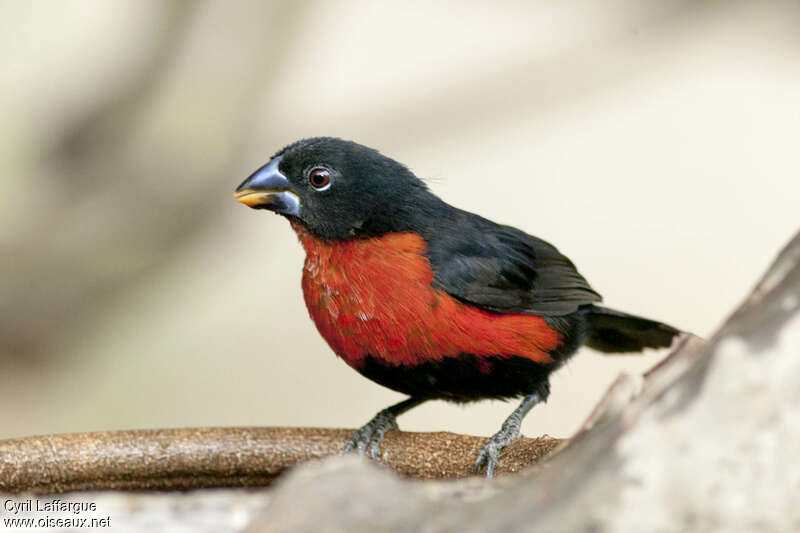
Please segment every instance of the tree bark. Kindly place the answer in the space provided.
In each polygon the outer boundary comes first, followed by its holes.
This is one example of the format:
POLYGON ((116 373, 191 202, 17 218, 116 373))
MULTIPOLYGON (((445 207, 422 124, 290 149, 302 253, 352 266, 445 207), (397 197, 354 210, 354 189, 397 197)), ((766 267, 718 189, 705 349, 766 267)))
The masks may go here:
MULTIPOLYGON (((219 487, 251 487, 266 486, 286 469, 297 464, 338 454, 352 434, 354 430, 306 428, 193 428, 185 429, 145 430, 41 436, 0 441, 0 492, 27 492, 44 493, 112 489, 161 490, 219 487)), ((386 435, 381 461, 394 471, 409 477, 427 479, 457 478, 470 475, 478 452, 486 442, 485 438, 445 433, 413 433, 394 431, 386 435)), ((538 438, 522 438, 510 445, 504 454, 499 474, 516 472, 532 464, 555 448, 562 441, 545 436, 538 438)))

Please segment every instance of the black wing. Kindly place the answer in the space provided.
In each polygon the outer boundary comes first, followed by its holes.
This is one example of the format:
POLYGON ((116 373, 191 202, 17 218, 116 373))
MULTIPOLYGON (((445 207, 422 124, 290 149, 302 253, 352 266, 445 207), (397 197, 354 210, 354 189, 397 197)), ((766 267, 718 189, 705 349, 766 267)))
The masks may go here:
POLYGON ((429 246, 427 254, 435 273, 433 285, 460 300, 497 312, 535 314, 549 316, 559 316, 573 313, 581 306, 601 301, 601 297, 578 272, 573 263, 549 243, 509 226, 503 226, 461 210, 456 217, 447 221, 440 221, 436 231, 426 236, 429 246))

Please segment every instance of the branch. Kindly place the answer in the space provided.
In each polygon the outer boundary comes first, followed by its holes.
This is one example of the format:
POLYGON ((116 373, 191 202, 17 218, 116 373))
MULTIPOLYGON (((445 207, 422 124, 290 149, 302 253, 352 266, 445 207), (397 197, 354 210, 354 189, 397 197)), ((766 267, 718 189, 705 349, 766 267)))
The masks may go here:
MULTIPOLYGON (((22 492, 53 493, 82 490, 121 489, 154 490, 266 486, 286 469, 296 464, 338 454, 352 434, 352 430, 307 428, 188 428, 184 429, 144 430, 41 436, 0 441, 0 492, 22 492)), ((428 479, 456 478, 470 475, 477 453, 485 444, 486 438, 445 433, 412 433, 393 431, 388 434, 383 444, 383 462, 393 470, 409 477, 428 479)), ((515 472, 534 463, 555 448, 562 441, 545 436, 538 438, 521 438, 506 449, 498 474, 515 472)))

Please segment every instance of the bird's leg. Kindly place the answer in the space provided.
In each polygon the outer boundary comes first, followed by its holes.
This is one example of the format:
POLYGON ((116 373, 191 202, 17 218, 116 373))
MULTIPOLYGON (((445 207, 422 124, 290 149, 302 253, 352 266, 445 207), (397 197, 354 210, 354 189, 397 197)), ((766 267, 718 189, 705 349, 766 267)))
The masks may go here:
POLYGON ((493 435, 479 454, 475 464, 474 470, 477 475, 485 464, 487 478, 493 477, 495 468, 499 461, 500 454, 505 447, 514 440, 519 437, 522 420, 535 405, 546 401, 549 394, 549 383, 545 382, 538 391, 525 397, 521 403, 504 422, 501 427, 500 431, 493 435))
POLYGON ((359 455, 369 454, 372 459, 377 460, 380 454, 380 446, 387 432, 398 428, 395 417, 423 403, 425 399, 412 397, 386 408, 375 415, 370 421, 355 432, 341 453, 347 453, 355 449, 359 455))

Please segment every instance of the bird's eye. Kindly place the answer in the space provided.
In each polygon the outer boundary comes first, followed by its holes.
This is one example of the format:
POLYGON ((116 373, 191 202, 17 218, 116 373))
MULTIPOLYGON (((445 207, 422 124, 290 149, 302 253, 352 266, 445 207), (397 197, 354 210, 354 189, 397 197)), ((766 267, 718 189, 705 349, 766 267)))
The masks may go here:
POLYGON ((308 177, 310 183, 314 188, 318 190, 322 190, 327 189, 330 185, 331 180, 330 177, 330 172, 324 168, 318 167, 311 170, 308 177))

